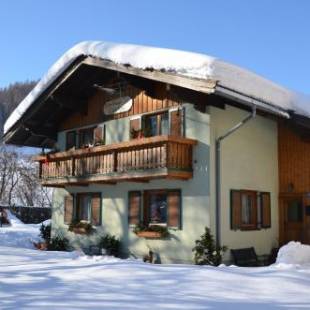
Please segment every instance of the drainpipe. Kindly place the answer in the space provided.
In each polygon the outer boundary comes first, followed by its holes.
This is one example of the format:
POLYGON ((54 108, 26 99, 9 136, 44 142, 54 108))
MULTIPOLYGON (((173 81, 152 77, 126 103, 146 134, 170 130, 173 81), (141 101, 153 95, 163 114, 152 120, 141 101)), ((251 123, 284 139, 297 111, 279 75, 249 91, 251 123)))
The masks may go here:
POLYGON ((216 244, 217 246, 221 246, 221 143, 224 139, 232 134, 244 125, 250 120, 256 116, 256 107, 254 104, 252 107, 252 113, 250 114, 230 129, 223 135, 217 138, 215 144, 216 149, 215 152, 215 162, 216 168, 215 166, 216 171, 215 172, 216 182, 215 187, 216 185, 216 203, 215 201, 216 209, 216 244))

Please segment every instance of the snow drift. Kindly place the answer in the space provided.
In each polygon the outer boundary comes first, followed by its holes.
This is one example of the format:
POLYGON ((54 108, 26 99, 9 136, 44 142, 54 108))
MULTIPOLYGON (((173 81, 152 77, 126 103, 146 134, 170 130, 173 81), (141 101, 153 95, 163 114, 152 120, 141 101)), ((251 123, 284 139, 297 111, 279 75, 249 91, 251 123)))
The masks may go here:
POLYGON ((276 262, 278 264, 301 264, 299 265, 306 264, 310 264, 310 246, 302 244, 299 242, 292 241, 287 244, 281 247, 278 254, 276 262))

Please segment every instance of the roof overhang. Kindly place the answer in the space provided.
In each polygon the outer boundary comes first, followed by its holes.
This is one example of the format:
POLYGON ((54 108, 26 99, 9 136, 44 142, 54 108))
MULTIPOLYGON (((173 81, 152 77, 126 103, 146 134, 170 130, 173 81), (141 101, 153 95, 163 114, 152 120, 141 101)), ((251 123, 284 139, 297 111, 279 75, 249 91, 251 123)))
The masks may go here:
POLYGON ((218 81, 211 79, 200 79, 177 74, 173 72, 148 69, 139 69, 131 66, 117 64, 111 61, 89 56, 80 56, 67 67, 67 69, 54 79, 50 84, 34 101, 15 123, 5 134, 3 138, 5 143, 19 145, 37 147, 52 147, 57 138, 57 127, 60 122, 74 111, 88 99, 93 94, 94 90, 92 86, 96 83, 102 85, 108 78, 112 74, 119 73, 152 81, 161 82, 181 88, 208 95, 215 94, 236 102, 245 107, 256 105, 257 109, 280 117, 288 118, 289 114, 284 110, 280 108, 264 102, 256 98, 253 98, 224 87, 218 81))

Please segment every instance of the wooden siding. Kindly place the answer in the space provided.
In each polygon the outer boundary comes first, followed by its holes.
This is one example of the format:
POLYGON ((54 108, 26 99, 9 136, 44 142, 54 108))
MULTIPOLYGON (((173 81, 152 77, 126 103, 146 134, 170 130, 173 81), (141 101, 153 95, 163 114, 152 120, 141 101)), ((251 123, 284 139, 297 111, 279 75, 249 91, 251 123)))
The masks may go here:
POLYGON ((289 193, 287 192, 301 193, 310 192, 310 143, 303 140, 291 129, 283 122, 279 122, 278 129, 278 149, 279 171, 279 187, 280 193, 289 193))
POLYGON ((98 90, 94 96, 87 102, 87 108, 83 111, 75 112, 62 123, 59 130, 66 130, 103 122, 112 119, 117 119, 140 114, 152 112, 177 106, 179 103, 166 89, 165 84, 157 83, 154 86, 154 95, 150 95, 145 91, 130 85, 128 85, 122 94, 122 96, 130 96, 133 100, 133 104, 131 109, 127 112, 117 114, 109 116, 103 115, 103 108, 105 101, 110 100, 102 91, 98 90))

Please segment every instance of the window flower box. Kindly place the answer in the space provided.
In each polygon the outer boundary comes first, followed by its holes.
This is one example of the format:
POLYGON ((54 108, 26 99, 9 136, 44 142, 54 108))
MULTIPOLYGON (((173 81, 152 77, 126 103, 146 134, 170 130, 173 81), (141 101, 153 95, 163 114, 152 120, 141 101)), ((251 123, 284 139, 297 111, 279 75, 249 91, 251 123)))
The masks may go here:
POLYGON ((139 237, 147 238, 152 239, 163 238, 163 234, 161 232, 149 231, 141 231, 136 233, 136 235, 139 237))
POLYGON ((89 233, 85 228, 81 227, 74 227, 70 230, 74 233, 77 234, 85 235, 89 233))
POLYGON ((166 238, 170 235, 166 226, 154 225, 145 226, 140 224, 141 225, 137 225, 134 229, 134 233, 139 237, 147 238, 151 239, 166 238))
POLYGON ((69 227, 69 231, 70 231, 76 234, 85 235, 91 234, 94 230, 93 226, 89 223, 85 221, 81 221, 76 223, 71 223, 69 227))

